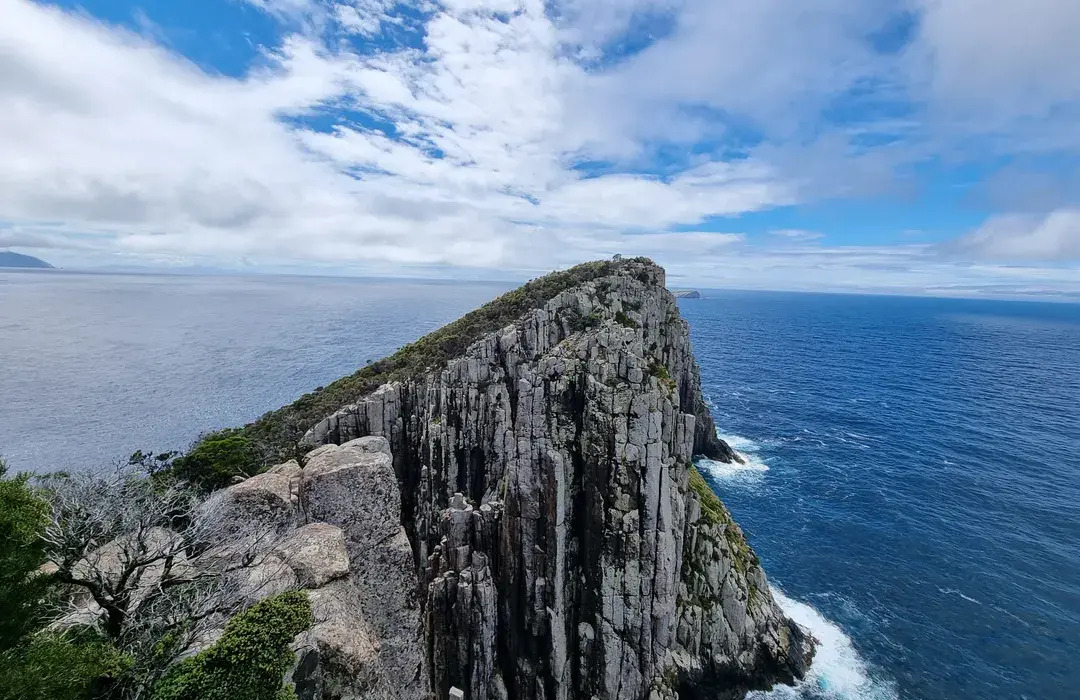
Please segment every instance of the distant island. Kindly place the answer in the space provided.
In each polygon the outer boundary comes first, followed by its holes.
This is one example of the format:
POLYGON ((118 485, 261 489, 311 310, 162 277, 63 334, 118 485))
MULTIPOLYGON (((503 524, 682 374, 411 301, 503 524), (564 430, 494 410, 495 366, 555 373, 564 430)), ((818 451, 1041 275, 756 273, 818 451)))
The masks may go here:
POLYGON ((54 266, 38 258, 32 256, 6 251, 0 251, 0 268, 24 268, 47 269, 54 269, 54 266))
POLYGON ((700 293, 696 290, 671 290, 671 293, 677 298, 697 299, 701 298, 700 293))

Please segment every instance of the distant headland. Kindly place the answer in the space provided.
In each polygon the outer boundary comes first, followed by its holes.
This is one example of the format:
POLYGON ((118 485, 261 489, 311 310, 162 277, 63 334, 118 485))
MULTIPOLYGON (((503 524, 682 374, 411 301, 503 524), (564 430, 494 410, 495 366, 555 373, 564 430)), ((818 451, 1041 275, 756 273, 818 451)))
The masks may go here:
POLYGON ((0 268, 24 268, 47 269, 54 269, 54 266, 45 261, 35 257, 16 253, 8 251, 0 251, 0 268))
POLYGON ((682 290, 670 290, 673 295, 677 298, 697 299, 701 298, 701 294, 696 290, 690 290, 684 289, 682 290))

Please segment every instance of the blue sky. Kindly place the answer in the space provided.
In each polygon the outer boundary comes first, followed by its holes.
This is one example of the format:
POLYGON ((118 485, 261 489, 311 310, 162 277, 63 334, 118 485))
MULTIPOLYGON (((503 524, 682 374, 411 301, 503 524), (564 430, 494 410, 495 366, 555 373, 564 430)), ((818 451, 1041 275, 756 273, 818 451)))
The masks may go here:
POLYGON ((356 274, 522 277, 615 253, 649 255, 665 265, 673 282, 698 286, 1008 296, 1080 296, 1080 70, 1080 4, 1069 0, 422 0, 187 0, 6 1, 0 7, 0 245, 71 267, 144 266, 356 274))

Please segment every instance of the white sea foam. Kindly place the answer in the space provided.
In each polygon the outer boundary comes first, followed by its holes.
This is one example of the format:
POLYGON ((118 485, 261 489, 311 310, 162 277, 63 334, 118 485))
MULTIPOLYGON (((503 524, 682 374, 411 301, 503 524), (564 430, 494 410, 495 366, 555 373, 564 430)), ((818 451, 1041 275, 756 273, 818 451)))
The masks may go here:
POLYGON ((696 464, 701 469, 718 480, 729 481, 755 482, 760 480, 770 467, 754 452, 760 448, 757 442, 740 436, 721 434, 717 432, 718 437, 723 440, 743 459, 742 463, 736 462, 728 463, 716 461, 704 458, 697 460, 696 464))
POLYGON ((754 460, 748 460, 746 464, 720 462, 703 458, 695 461, 698 468, 716 479, 724 481, 744 481, 748 482, 760 480, 769 468, 762 462, 754 460))
POLYGON ((961 590, 948 588, 939 588, 938 590, 942 593, 947 595, 951 594, 956 595, 965 600, 972 603, 981 605, 981 601, 978 600, 967 595, 961 590))
POLYGON ((819 698, 825 700, 895 700, 898 696, 894 684, 876 675, 858 654, 849 638, 839 626, 823 617, 818 611, 809 605, 790 598, 777 588, 771 587, 773 596, 785 613, 796 622, 808 629, 819 642, 815 657, 806 678, 794 687, 778 686, 773 690, 750 693, 748 697, 757 700, 791 700, 805 698, 819 698))
POLYGON ((717 436, 738 452, 743 453, 755 452, 760 449, 760 445, 753 440, 741 436, 728 434, 722 434, 717 431, 717 436))

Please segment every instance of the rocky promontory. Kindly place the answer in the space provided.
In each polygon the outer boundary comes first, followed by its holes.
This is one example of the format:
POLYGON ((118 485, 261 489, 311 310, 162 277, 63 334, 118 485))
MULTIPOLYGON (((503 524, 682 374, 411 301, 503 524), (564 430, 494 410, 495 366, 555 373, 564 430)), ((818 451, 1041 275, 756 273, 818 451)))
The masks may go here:
POLYGON ((679 290, 671 290, 672 295, 676 298, 695 299, 701 299, 700 291, 688 289, 681 289, 679 290))
POLYGON ((317 625, 297 646, 305 650, 293 677, 301 699, 354 697, 507 699, 728 697, 802 677, 813 653, 814 640, 782 613, 741 530, 692 464, 695 454, 727 462, 739 457, 718 437, 703 396, 687 329, 660 268, 646 259, 600 263, 534 281, 383 361, 246 429, 266 437, 293 428, 292 448, 298 458, 218 493, 214 501, 235 518, 272 517, 296 530, 279 556, 290 572, 283 584, 315 590, 317 625), (355 396, 314 422, 311 417, 350 390, 355 396))

